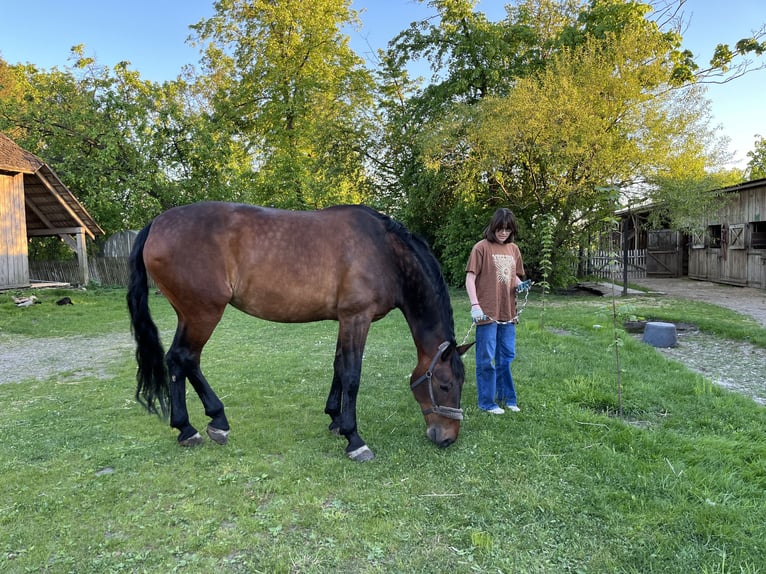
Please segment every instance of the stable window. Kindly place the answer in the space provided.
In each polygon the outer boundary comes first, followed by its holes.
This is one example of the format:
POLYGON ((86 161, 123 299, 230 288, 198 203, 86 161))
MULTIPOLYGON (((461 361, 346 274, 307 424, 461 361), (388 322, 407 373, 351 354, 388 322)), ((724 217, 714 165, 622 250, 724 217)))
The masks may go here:
POLYGON ((705 245, 705 235, 704 231, 695 230, 691 232, 691 245, 692 249, 704 249, 705 245))
POLYGON ((752 249, 766 249, 766 221, 750 222, 751 232, 751 239, 750 241, 752 249))
POLYGON ((713 248, 721 248, 722 226, 720 225, 711 225, 707 227, 707 232, 709 239, 709 246, 713 248))
POLYGON ((745 224, 731 224, 728 229, 728 245, 729 249, 745 249, 745 224))

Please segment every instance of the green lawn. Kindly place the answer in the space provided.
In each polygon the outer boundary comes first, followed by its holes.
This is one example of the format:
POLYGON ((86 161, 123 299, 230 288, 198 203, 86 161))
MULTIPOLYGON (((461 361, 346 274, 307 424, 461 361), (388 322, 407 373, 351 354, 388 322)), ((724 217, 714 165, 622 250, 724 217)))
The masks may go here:
MULTIPOLYGON (((477 412, 473 354, 466 355, 467 379, 462 400, 466 415, 458 443, 442 451, 427 440, 422 416, 407 383, 416 352, 402 315, 397 311, 373 326, 367 347, 359 403, 359 430, 377 456, 371 463, 355 463, 344 457, 345 440, 328 434, 324 406, 331 379, 336 323, 297 325, 268 324, 230 309, 205 350, 202 369, 226 406, 232 429, 228 445, 181 449, 174 431, 133 402, 135 364, 128 348, 105 366, 83 375, 64 374, 0 385, 4 417, 0 423, 0 572, 108 573, 399 572, 636 572, 766 573, 766 419, 763 408, 746 398, 722 390, 630 336, 620 344, 624 417, 619 418, 611 312, 608 299, 549 297, 542 319, 540 293, 533 293, 518 330, 518 357, 513 367, 522 413, 493 416, 477 412)), ((45 337, 75 335, 123 337, 129 328, 123 289, 68 293, 76 305, 59 308, 51 303, 61 292, 42 292, 43 304, 17 310, 7 294, 0 294, 0 345, 21 335, 37 342, 31 352, 45 353, 45 337)), ((646 298, 619 301, 622 311, 656 319, 689 321, 716 335, 766 346, 766 331, 749 319, 711 305, 646 298)), ((159 296, 152 301, 155 317, 168 342, 174 326, 173 310, 159 296)), ((454 292, 457 342, 461 341, 471 323, 466 296, 454 292)), ((190 414, 198 429, 207 424, 198 399, 189 395, 190 414)))

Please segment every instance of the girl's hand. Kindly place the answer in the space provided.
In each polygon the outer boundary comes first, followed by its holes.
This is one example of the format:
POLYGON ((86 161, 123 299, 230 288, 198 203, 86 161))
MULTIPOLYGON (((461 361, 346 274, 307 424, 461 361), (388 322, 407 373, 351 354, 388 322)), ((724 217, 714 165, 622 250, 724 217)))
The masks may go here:
POLYGON ((516 293, 520 293, 526 291, 528 291, 534 283, 534 282, 530 280, 528 280, 521 282, 520 280, 516 287, 516 293))
POLYGON ((471 309, 471 313, 472 319, 474 323, 487 319, 487 317, 482 310, 478 305, 474 305, 471 309))

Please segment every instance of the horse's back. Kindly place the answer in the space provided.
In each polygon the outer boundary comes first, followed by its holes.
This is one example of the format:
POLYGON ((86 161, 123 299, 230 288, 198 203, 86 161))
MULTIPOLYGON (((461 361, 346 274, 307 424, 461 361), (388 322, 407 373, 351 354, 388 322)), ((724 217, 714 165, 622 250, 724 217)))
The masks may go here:
POLYGON ((393 307, 391 280, 392 256, 385 240, 385 221, 373 211, 361 206, 341 206, 319 211, 289 211, 238 204, 207 202, 170 209, 155 219, 143 253, 146 266, 160 288, 176 307, 181 296, 198 304, 209 302, 220 306, 229 303, 246 312, 265 319, 287 322, 299 322, 337 318, 341 315, 359 313, 363 308, 376 317, 381 316, 393 307))

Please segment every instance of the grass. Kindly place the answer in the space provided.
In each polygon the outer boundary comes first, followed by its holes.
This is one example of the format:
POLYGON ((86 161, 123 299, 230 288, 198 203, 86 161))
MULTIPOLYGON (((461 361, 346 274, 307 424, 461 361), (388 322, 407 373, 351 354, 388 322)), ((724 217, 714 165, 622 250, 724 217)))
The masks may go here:
MULTIPOLYGON (((229 310, 203 355, 203 369, 226 405, 232 428, 229 445, 181 449, 168 425, 142 411, 132 398, 135 367, 129 349, 98 374, 0 384, 4 416, 0 425, 0 571, 69 573, 196 572, 359 572, 652 572, 753 573, 766 571, 766 504, 766 422, 762 406, 723 390, 628 336, 622 348, 624 418, 618 418, 611 327, 611 307, 605 299, 550 297, 541 330, 537 295, 532 295, 518 330, 518 357, 513 367, 522 413, 495 417, 477 412, 473 357, 469 352, 463 402, 466 416, 458 443, 441 451, 425 438, 423 419, 407 385, 416 354, 402 314, 395 312, 373 326, 367 348, 359 404, 360 432, 378 457, 371 463, 356 464, 343 456, 345 441, 329 434, 323 408, 330 381, 337 326, 331 322, 300 325, 274 325, 229 310)), ((124 334, 129 328, 122 289, 43 294, 44 304, 20 310, 0 293, 0 342, 23 335, 44 342, 49 336, 124 334), (76 305, 58 308, 50 303, 60 294, 71 295, 76 305)), ((714 306, 648 298, 619 301, 637 315, 662 320, 684 320, 720 336, 766 346, 766 331, 740 315, 714 306)), ((466 296, 453 293, 458 342, 471 324, 466 296)), ((156 297, 152 310, 168 342, 175 319, 166 301, 156 297)), ((206 422, 198 399, 189 395, 190 415, 200 429, 206 422)))

